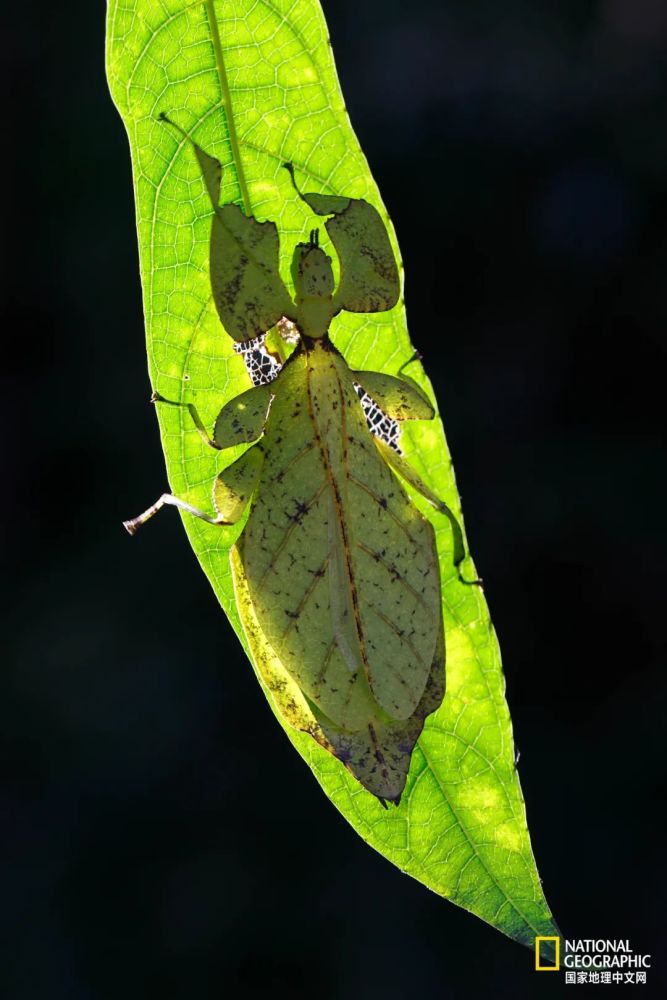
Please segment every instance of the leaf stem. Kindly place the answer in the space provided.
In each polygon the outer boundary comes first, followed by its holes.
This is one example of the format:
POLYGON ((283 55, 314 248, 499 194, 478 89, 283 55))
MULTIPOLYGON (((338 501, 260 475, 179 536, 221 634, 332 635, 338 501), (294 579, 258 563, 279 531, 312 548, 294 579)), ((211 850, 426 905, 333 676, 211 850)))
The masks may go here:
POLYGON ((244 208, 247 215, 252 215, 252 209, 241 156, 240 148, 233 111, 231 96, 217 21, 214 6, 214 0, 205 0, 207 12, 215 55, 223 102, 225 107, 230 141, 244 208))

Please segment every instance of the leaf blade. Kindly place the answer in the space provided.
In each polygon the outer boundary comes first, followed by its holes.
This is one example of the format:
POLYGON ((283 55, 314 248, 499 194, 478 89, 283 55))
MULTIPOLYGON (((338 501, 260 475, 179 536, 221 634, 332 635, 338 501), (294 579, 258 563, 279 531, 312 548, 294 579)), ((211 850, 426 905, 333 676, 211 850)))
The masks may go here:
MULTIPOLYGON (((292 161, 304 188, 369 200, 383 216, 399 261, 394 233, 344 109, 322 11, 315 0, 195 2, 167 0, 159 7, 146 0, 111 0, 108 11, 107 68, 112 95, 127 126, 132 153, 150 372, 154 388, 168 398, 195 401, 208 427, 224 403, 249 386, 245 370, 217 321, 207 274, 211 207, 191 149, 156 121, 160 112, 167 112, 222 164, 221 203, 247 201, 256 217, 277 222, 281 235, 281 274, 288 283, 290 248, 312 225, 313 217, 295 193, 282 163, 292 161), (229 93, 222 82, 210 18, 214 10, 229 93), (235 129, 230 130, 225 112, 233 104, 235 129), (244 175, 235 168, 240 156, 244 175)), ((307 735, 286 727, 287 735, 338 809, 367 841, 400 868, 522 943, 530 944, 535 933, 558 934, 541 889, 530 846, 522 795, 515 769, 511 729, 498 648, 484 599, 477 587, 464 588, 452 568, 450 524, 416 497, 415 502, 435 527, 440 558, 447 643, 447 692, 442 708, 429 719, 414 756, 401 808, 387 812, 307 735)), ((412 353, 401 302, 387 314, 338 316, 331 330, 350 367, 394 374, 412 353)), ((165 407, 158 417, 172 491, 200 506, 210 505, 210 487, 219 466, 179 408, 165 407)), ((254 652, 254 664, 275 713, 261 664, 271 659, 259 636, 247 641, 239 618, 229 560, 229 546, 238 530, 212 528, 191 518, 184 522, 190 541, 241 641, 254 652)), ((442 427, 437 417, 431 424, 403 428, 403 449, 422 479, 460 516, 460 502, 442 427)), ((409 370, 432 400, 433 392, 420 365, 409 370)))

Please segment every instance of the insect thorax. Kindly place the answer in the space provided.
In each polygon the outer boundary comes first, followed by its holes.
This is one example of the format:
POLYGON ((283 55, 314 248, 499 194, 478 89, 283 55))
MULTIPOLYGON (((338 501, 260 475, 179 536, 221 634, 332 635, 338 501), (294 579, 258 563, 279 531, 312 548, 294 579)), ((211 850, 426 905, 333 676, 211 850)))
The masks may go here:
POLYGON ((297 309, 297 323, 304 335, 314 339, 322 338, 327 332, 333 315, 333 297, 334 281, 331 260, 317 245, 316 231, 312 231, 311 242, 298 244, 295 249, 292 265, 292 274, 296 293, 295 298, 297 309))

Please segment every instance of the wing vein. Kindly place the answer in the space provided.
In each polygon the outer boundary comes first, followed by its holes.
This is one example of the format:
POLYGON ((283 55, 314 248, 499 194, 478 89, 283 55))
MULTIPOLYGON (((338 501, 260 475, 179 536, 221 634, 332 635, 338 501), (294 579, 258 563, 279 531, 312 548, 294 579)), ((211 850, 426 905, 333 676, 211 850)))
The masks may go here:
POLYGON ((336 644, 335 636, 330 641, 322 665, 317 673, 316 682, 319 685, 323 680, 332 657, 336 644))
POLYGON ((401 641, 405 643, 423 666, 427 665, 421 654, 415 648, 409 639, 397 625, 374 605, 369 602, 367 607, 372 611, 385 623, 390 630, 394 632, 401 641))
POLYGON ((291 469, 307 454, 314 448, 314 443, 312 440, 306 442, 304 446, 295 454, 289 462, 269 479, 267 481, 265 485, 267 486, 271 485, 280 479, 287 472, 291 469))
MULTIPOLYGON (((377 502, 401 529, 416 548, 420 547, 418 542, 411 533, 405 523, 400 519, 396 513, 383 505, 381 497, 370 487, 351 474, 349 477, 350 481, 363 490, 377 502)), ((434 562, 431 558, 430 563, 434 562)))
POLYGON ((375 552, 362 542, 356 542, 357 547, 383 566, 391 576, 403 584, 406 588, 427 611, 429 607, 423 597, 398 570, 395 566, 391 564, 379 553, 375 552))
POLYGON ((305 606, 312 595, 321 577, 323 576, 329 561, 329 556, 327 556, 320 567, 313 574, 313 579, 300 601, 295 611, 290 613, 290 620, 281 637, 284 640, 294 626, 298 619, 302 613, 305 606))
MULTIPOLYGON (((273 569, 277 560, 289 541, 293 532, 300 521, 293 520, 286 530, 282 540, 272 555, 268 565, 261 577, 258 585, 258 589, 262 587, 268 575, 273 569)), ((308 514, 314 505, 318 501, 324 490, 326 485, 326 480, 321 485, 312 498, 307 504, 308 514)))

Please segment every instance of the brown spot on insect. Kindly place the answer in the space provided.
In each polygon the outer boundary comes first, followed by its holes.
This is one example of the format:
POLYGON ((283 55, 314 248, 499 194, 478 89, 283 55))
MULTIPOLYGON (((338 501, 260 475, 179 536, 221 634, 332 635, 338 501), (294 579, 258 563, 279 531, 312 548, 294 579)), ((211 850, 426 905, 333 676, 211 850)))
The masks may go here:
POLYGON ((287 515, 295 522, 300 524, 310 508, 309 503, 302 500, 295 500, 295 513, 287 515))

